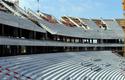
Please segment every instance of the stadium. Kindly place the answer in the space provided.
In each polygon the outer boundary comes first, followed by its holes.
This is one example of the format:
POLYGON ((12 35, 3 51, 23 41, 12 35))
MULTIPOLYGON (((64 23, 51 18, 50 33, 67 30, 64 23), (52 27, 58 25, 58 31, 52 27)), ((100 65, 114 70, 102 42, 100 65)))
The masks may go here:
POLYGON ((41 12, 35 12, 30 9, 26 10, 21 8, 18 0, 14 2, 6 0, 0 0, 0 57, 0 80, 125 80, 125 60, 123 56, 125 56, 124 32, 125 26, 125 19, 89 19, 77 17, 67 16, 62 16, 60 20, 57 19, 53 16, 49 14, 41 12))

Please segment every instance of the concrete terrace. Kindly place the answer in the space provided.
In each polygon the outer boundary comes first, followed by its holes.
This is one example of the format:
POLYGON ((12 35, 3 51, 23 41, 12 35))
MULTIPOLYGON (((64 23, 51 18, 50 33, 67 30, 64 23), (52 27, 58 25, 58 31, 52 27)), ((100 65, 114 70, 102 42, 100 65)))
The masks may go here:
POLYGON ((122 57, 110 52, 106 51, 93 51, 91 52, 71 52, 61 53, 43 54, 26 55, 7 57, 1 57, 0 60, 0 79, 3 80, 125 80, 124 68, 125 66, 125 59, 122 57))

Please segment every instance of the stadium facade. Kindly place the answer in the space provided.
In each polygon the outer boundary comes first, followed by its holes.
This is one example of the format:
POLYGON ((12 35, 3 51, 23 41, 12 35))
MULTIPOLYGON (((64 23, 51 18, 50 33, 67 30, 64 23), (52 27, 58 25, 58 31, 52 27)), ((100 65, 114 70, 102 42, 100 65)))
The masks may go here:
POLYGON ((58 20, 53 16, 42 12, 36 13, 29 9, 28 10, 24 10, 17 5, 19 4, 14 4, 5 0, 0 0, 0 56, 16 55, 27 54, 46 53, 59 52, 63 52, 92 51, 111 51, 120 53, 121 55, 125 55, 123 54, 124 42, 124 33, 123 29, 118 23, 118 19, 90 19, 80 18, 65 16, 61 17, 61 20, 58 20))

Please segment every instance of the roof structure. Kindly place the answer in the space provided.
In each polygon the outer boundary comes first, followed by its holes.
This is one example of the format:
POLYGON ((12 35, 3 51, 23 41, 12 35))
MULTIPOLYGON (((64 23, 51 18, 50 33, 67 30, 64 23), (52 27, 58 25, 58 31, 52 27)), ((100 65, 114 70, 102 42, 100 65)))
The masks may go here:
POLYGON ((1 14, 0 19, 0 23, 2 24, 3 23, 7 25, 13 26, 19 28, 30 30, 40 32, 46 33, 46 31, 37 25, 35 24, 31 21, 27 19, 20 18, 20 17, 9 14, 8 14, 4 12, 0 12, 0 16, 1 14))

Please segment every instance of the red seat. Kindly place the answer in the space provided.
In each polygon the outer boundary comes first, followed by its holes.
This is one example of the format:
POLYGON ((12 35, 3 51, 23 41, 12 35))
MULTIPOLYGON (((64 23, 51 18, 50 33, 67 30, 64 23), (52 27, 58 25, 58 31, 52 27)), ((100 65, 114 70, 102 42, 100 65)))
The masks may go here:
POLYGON ((14 72, 14 74, 18 74, 18 72, 14 72))
POLYGON ((4 68, 8 71, 10 71, 10 69, 6 68, 4 68))
POLYGON ((9 72, 8 74, 7 72, 6 75, 10 76, 9 72))
POLYGON ((18 80, 19 80, 19 78, 15 76, 13 77, 18 80))
POLYGON ((3 70, 0 70, 0 74, 2 71, 3 70))

